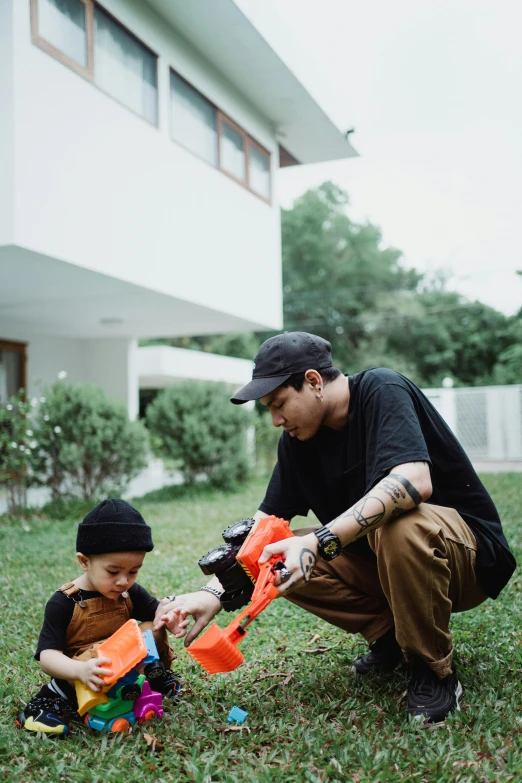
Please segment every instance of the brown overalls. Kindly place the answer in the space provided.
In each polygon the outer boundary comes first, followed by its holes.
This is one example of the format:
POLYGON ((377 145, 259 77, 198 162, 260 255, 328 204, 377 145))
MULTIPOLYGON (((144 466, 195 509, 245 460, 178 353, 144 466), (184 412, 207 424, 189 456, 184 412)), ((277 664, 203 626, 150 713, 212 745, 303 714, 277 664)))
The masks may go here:
MULTIPOLYGON (((75 596, 81 591, 72 583, 66 583, 58 589, 75 603, 72 617, 66 633, 64 654, 71 658, 84 661, 96 656, 97 647, 122 626, 131 617, 133 605, 130 597, 114 599, 109 599, 103 596, 87 599, 85 607, 80 606, 79 600, 75 596)), ((166 668, 170 668, 174 655, 168 644, 166 629, 162 628, 154 633, 160 659, 166 668)), ((152 622, 144 622, 140 624, 140 629, 144 631, 152 629, 152 622)))

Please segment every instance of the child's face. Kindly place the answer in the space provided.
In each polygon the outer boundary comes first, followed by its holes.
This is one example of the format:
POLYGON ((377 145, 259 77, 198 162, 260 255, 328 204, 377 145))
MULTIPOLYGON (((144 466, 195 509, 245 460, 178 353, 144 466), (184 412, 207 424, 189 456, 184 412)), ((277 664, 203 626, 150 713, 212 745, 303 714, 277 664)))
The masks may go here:
POLYGON ((107 598, 116 599, 124 592, 129 590, 134 583, 145 556, 146 552, 120 552, 87 556, 77 553, 78 560, 85 574, 86 583, 84 589, 97 591, 107 598))

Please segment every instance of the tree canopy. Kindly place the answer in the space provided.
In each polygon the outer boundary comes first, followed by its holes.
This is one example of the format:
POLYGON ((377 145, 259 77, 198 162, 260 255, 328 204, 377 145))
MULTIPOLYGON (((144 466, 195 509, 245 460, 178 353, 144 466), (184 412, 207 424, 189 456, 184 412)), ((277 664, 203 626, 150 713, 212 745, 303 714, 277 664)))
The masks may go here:
MULTIPOLYGON (((449 289, 443 275, 430 280, 414 269, 403 266, 401 251, 384 245, 380 228, 369 222, 356 223, 347 213, 348 195, 330 181, 302 195, 291 208, 282 212, 283 300, 285 330, 301 330, 319 334, 332 342, 334 362, 344 371, 352 372, 371 366, 387 366, 404 373, 423 386, 438 386, 447 375, 458 385, 522 383, 522 311, 509 317, 478 301, 472 301, 449 289)), ((261 342, 275 332, 182 338, 167 341, 174 345, 244 358, 252 358, 261 342)))

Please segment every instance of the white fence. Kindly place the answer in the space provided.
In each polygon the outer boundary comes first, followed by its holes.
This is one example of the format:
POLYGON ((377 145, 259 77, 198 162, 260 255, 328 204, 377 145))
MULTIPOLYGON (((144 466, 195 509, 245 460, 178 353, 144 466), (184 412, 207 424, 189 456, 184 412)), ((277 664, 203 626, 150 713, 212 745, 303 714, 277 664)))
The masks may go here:
POLYGON ((443 417, 457 437, 474 464, 481 469, 522 470, 522 385, 468 388, 423 389, 425 394, 443 417))

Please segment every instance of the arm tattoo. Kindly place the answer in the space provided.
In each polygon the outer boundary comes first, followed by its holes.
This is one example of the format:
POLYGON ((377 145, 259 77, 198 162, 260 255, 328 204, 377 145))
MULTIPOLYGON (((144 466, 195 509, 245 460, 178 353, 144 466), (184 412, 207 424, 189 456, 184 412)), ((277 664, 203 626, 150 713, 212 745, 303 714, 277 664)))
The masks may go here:
POLYGON ((316 563, 316 557, 313 552, 309 549, 303 548, 300 554, 300 563, 302 575, 304 580, 305 584, 309 582, 313 569, 316 563))
POLYGON ((379 498, 372 496, 366 496, 352 507, 349 516, 353 516, 355 520, 361 529, 357 532, 357 537, 362 534, 366 534, 379 525, 385 516, 385 507, 383 503, 379 498), (370 514, 367 507, 370 501, 375 501, 379 511, 370 514))
POLYGON ((416 506, 420 505, 423 501, 421 496, 415 488, 409 481, 409 480, 399 474, 393 473, 388 475, 388 479, 392 478, 401 483, 408 493, 414 502, 416 506))
POLYGON ((350 509, 343 513, 325 526, 331 528, 338 520, 353 517, 361 529, 358 531, 357 536, 368 533, 380 524, 384 518, 386 512, 384 504, 380 499, 374 496, 367 495, 358 502, 350 509), (375 505, 373 513, 369 513, 368 505, 370 501, 374 501, 377 505, 377 511, 375 511, 375 505))
POLYGON ((395 519, 408 510, 402 506, 401 501, 407 501, 408 494, 416 505, 420 505, 423 501, 420 494, 406 478, 396 473, 389 474, 379 482, 374 489, 378 488, 390 498, 393 504, 391 512, 387 515, 385 505, 380 498, 368 494, 358 502, 350 509, 329 523, 327 527, 332 528, 336 521, 353 517, 360 528, 356 536, 365 535, 379 526, 386 516, 388 521, 395 519), (372 507, 371 514, 368 505, 372 507))

